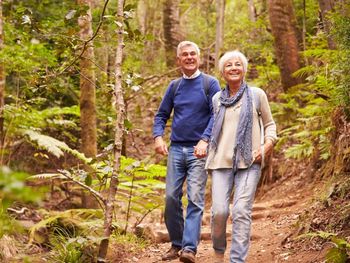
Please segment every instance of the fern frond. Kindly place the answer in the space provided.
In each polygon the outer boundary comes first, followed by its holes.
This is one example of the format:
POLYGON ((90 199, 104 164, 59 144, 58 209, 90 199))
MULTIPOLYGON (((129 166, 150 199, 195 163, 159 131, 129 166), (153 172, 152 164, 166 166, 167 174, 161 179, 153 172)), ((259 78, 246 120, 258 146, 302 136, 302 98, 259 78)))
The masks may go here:
POLYGON ((45 179, 67 179, 66 177, 59 173, 41 173, 43 174, 38 174, 30 176, 27 178, 28 180, 45 179))
POLYGON ((58 158, 62 156, 63 156, 64 152, 60 149, 65 148, 70 148, 65 143, 58 140, 52 137, 45 135, 43 135, 31 130, 28 130, 24 131, 24 134, 27 135, 30 140, 36 142, 39 147, 44 149, 46 150, 58 158))
POLYGON ((301 68, 293 73, 292 76, 298 78, 304 78, 308 76, 309 75, 314 73, 316 69, 315 66, 311 65, 307 66, 301 68))
POLYGON ((64 152, 62 151, 64 151, 71 154, 81 160, 87 164, 91 164, 92 158, 88 158, 82 153, 69 147, 67 144, 52 137, 45 135, 39 133, 31 130, 25 130, 23 134, 27 135, 30 140, 36 142, 39 147, 46 150, 57 157, 58 158, 62 156, 63 156, 64 152))

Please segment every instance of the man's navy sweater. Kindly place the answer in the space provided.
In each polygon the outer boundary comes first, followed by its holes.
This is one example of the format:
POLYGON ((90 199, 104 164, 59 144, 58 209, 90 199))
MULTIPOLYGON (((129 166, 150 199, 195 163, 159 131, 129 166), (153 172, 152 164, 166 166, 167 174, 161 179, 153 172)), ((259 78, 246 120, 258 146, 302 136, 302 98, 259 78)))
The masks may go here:
POLYGON ((172 87, 175 81, 172 81, 169 85, 164 96, 154 120, 153 133, 153 137, 163 136, 166 123, 170 116, 173 109, 174 111, 173 119, 171 129, 171 137, 170 137, 172 145, 195 146, 201 138, 202 139, 208 140, 210 137, 213 124, 212 102, 212 98, 220 89, 217 79, 210 77, 208 97, 205 93, 203 86, 203 74, 200 74, 199 76, 193 79, 188 79, 182 78, 178 87, 175 93, 172 87))

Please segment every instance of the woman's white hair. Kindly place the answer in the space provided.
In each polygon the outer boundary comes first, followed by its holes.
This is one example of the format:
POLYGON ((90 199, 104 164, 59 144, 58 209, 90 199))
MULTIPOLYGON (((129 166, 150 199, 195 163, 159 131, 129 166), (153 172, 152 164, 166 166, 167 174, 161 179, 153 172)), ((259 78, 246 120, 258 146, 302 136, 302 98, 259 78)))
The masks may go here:
POLYGON ((183 41, 179 43, 177 47, 177 56, 178 58, 181 54, 181 51, 183 47, 187 46, 191 46, 195 48, 198 56, 200 55, 200 50, 198 46, 198 45, 193 42, 189 41, 183 41))
POLYGON ((237 50, 233 50, 235 51, 229 51, 224 54, 220 59, 218 63, 218 65, 220 73, 223 73, 224 68, 224 64, 229 60, 235 58, 237 58, 242 62, 243 66, 244 75, 247 72, 248 62, 248 61, 245 55, 239 51, 237 50))

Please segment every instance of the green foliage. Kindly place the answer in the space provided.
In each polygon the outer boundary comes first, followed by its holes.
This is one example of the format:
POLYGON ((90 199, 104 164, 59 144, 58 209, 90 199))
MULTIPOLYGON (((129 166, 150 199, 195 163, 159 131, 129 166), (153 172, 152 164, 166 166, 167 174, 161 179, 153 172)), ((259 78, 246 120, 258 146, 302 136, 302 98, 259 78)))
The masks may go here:
POLYGON ((53 262, 64 263, 75 263, 96 262, 97 248, 98 244, 102 239, 91 236, 84 237, 80 236, 70 238, 60 235, 54 235, 51 239, 50 245, 51 249, 49 260, 53 262))
POLYGON ((78 235, 83 235, 86 233, 97 236, 102 234, 103 218, 102 211, 97 209, 75 209, 71 210, 67 210, 62 212, 54 212, 46 213, 45 219, 36 224, 30 229, 29 236, 29 243, 45 244, 49 243, 49 239, 50 235, 57 233, 65 236, 66 237, 74 237, 78 235))
MULTIPOLYGON (((165 177, 166 171, 166 167, 161 165, 152 164, 148 164, 131 158, 127 158, 122 156, 120 160, 120 167, 118 176, 119 182, 116 200, 122 204, 126 205, 126 220, 125 232, 128 225, 131 213, 135 213, 139 215, 137 224, 141 222, 147 214, 163 205, 163 196, 159 194, 165 190, 165 184, 161 179, 165 177)), ((90 158, 86 158, 82 153, 72 149, 64 143, 48 136, 42 135, 32 131, 27 131, 26 133, 32 141, 35 141, 39 148, 44 149, 58 157, 63 155, 63 151, 70 153, 90 167, 93 170, 89 172, 73 168, 69 170, 61 170, 56 173, 48 173, 31 176, 30 179, 50 179, 55 178, 57 179, 68 178, 63 175, 68 174, 71 178, 97 190, 107 189, 113 172, 113 156, 110 155, 111 147, 105 154, 105 159, 99 160, 94 160, 90 158)))
POLYGON ((300 32, 302 31, 303 25, 303 20, 305 20, 306 32, 310 35, 315 35, 316 33, 317 27, 315 26, 318 22, 319 24, 319 2, 316 0, 310 0, 306 1, 300 0, 293 0, 294 7, 297 25, 300 32), (305 4, 305 15, 304 12, 304 2, 305 4))
POLYGON ((103 216, 101 210, 93 209, 76 209, 60 212, 50 212, 45 214, 45 219, 36 224, 30 229, 29 238, 29 242, 42 245, 45 245, 51 248, 49 259, 52 262, 95 262, 97 252, 96 249, 103 236, 103 216))
POLYGON ((323 232, 324 231, 319 231, 315 233, 309 233, 301 235, 297 238, 310 238, 319 237, 330 242, 333 246, 333 247, 328 250, 326 256, 326 262, 329 263, 345 263, 348 261, 350 252, 350 243, 349 243, 344 239, 337 237, 337 235, 333 233, 323 232))
POLYGON ((336 92, 337 69, 333 66, 337 55, 337 51, 322 49, 317 47, 314 49, 309 49, 303 53, 305 57, 311 63, 294 73, 294 75, 306 79, 306 83, 294 87, 289 90, 288 94, 281 94, 280 97, 284 102, 279 104, 279 113, 274 115, 277 119, 277 123, 284 122, 286 127, 280 132, 283 142, 285 137, 294 144, 286 149, 286 157, 297 158, 295 159, 309 158, 317 153, 320 159, 328 159, 330 155, 330 149, 329 136, 333 128, 331 117, 331 113, 337 105, 336 92))
POLYGON ((25 180, 29 177, 26 173, 11 171, 8 167, 2 166, 4 167, 0 167, 0 238, 5 234, 17 233, 22 231, 22 227, 13 219, 8 215, 6 209, 12 205, 15 202, 38 203, 41 199, 43 191, 38 191, 38 189, 34 189, 26 185, 25 180))
POLYGON ((348 120, 350 120, 350 67, 349 63, 350 59, 350 18, 349 14, 350 10, 350 4, 346 3, 340 4, 336 9, 332 16, 332 21, 333 25, 332 30, 332 37, 334 37, 337 43, 339 52, 337 57, 336 55, 337 62, 335 65, 338 71, 337 78, 337 96, 339 100, 339 103, 343 108, 348 120))
POLYGON ((166 167, 154 164, 148 165, 130 158, 121 157, 121 172, 119 176, 119 182, 117 196, 117 200, 127 203, 126 212, 126 218, 125 233, 127 229, 131 213, 134 213, 137 217, 137 224, 141 223, 147 214, 163 206, 164 198, 161 194, 165 188, 165 183, 159 179, 166 177, 165 176, 166 172, 166 167))
MULTIPOLYGON (((37 102, 29 101, 24 104, 9 104, 5 105, 4 111, 6 130, 6 134, 5 141, 7 142, 9 149, 20 140, 29 139, 28 141, 35 141, 39 140, 43 143, 54 145, 53 140, 47 137, 40 138, 39 132, 44 133, 49 133, 57 135, 58 139, 65 141, 72 145, 76 145, 77 139, 75 135, 78 131, 78 128, 76 122, 80 114, 79 107, 76 106, 59 108, 60 107, 47 108, 43 110, 39 110, 32 106, 31 103, 37 104, 35 103, 37 102)), ((56 149, 51 149, 53 154, 58 157, 63 154, 56 149)), ((11 157, 10 153, 7 154, 11 157)))
POLYGON ((43 149, 47 151, 57 157, 59 157, 63 156, 63 151, 69 153, 85 163, 88 164, 92 161, 92 158, 87 158, 84 154, 79 152, 79 151, 72 149, 65 143, 49 136, 45 135, 43 135, 34 131, 29 130, 25 131, 24 130, 24 135, 27 135, 29 140, 34 142, 36 143, 38 148, 43 149))
POLYGON ((58 108, 60 107, 47 108, 43 110, 37 110, 29 105, 22 105, 22 107, 11 105, 6 105, 4 114, 9 127, 15 127, 23 129, 28 129, 32 128, 39 129, 44 129, 50 127, 57 129, 59 129, 59 126, 70 127, 76 127, 75 123, 69 120, 64 120, 63 117, 68 116, 75 116, 79 117, 80 115, 79 107, 77 106, 58 108))
POLYGON ((17 221, 10 217, 3 206, 0 206, 0 239, 3 235, 8 234, 22 233, 23 229, 21 225, 17 223, 17 221))
POLYGON ((25 181, 28 176, 26 173, 20 172, 11 171, 8 167, 0 167, 0 195, 1 207, 6 208, 10 206, 14 201, 27 202, 36 202, 40 201, 41 196, 40 191, 34 189, 28 186, 26 186, 25 181))
MULTIPOLYGON (((308 64, 304 67, 294 73, 294 75, 305 79, 307 83, 295 87, 288 93, 280 96, 284 103, 278 104, 280 108, 276 118, 284 121, 285 126, 281 133, 283 142, 287 137, 292 139, 293 145, 286 150, 286 157, 291 157, 300 159, 310 157, 317 151, 320 155, 319 159, 328 159, 330 152, 329 134, 333 131, 333 126, 331 118, 333 110, 337 107, 342 107, 346 113, 350 106, 349 93, 350 87, 348 78, 350 70, 349 64, 350 52, 349 54, 350 42, 348 39, 349 20, 347 16, 343 16, 344 12, 338 12, 333 14, 333 21, 336 26, 333 32, 337 37, 340 48, 336 50, 331 50, 327 49, 326 35, 321 33, 315 36, 309 38, 309 42, 310 48, 303 52, 304 57, 308 64)), ((349 8, 349 4, 344 6, 349 8)))

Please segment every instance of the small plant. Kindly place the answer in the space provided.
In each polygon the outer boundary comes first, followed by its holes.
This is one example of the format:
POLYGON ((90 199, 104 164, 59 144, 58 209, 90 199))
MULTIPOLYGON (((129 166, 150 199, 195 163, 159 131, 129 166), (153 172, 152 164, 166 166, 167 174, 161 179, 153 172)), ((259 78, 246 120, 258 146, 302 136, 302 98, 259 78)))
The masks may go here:
POLYGON ((10 168, 4 166, 0 168, 0 198, 1 206, 6 209, 15 201, 26 202, 38 202, 40 199, 40 194, 36 191, 26 185, 25 182, 29 175, 25 173, 12 171, 10 168))
POLYGON ((310 238, 319 237, 325 240, 326 240, 334 246, 328 250, 326 255, 325 258, 327 263, 347 263, 350 258, 350 243, 348 243, 345 239, 341 238, 340 238, 336 235, 337 234, 320 231, 317 232, 304 234, 299 236, 298 238, 305 238, 303 237, 310 238))
POLYGON ((95 237, 89 236, 84 237, 82 236, 73 237, 69 237, 62 235, 55 235, 50 238, 51 250, 52 248, 49 259, 53 262, 64 263, 80 263, 95 262, 96 260, 97 249, 98 243, 100 239, 95 237))

